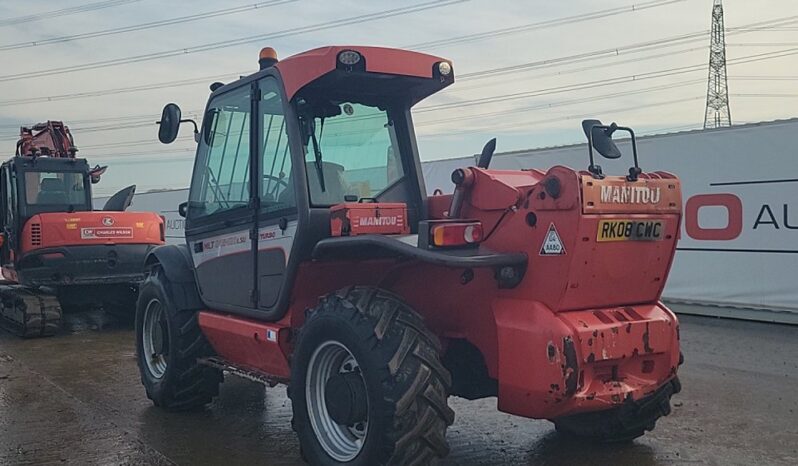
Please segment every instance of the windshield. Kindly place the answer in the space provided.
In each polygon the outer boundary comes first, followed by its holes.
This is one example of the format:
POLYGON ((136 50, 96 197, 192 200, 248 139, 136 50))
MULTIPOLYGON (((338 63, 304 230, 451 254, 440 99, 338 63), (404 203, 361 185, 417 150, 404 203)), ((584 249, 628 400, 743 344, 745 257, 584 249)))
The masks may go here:
POLYGON ((62 172, 30 171, 25 173, 25 200, 28 205, 45 206, 56 206, 68 208, 70 206, 83 206, 88 205, 88 198, 85 186, 83 172, 62 172))
POLYGON ((350 102, 336 103, 325 102, 322 106, 314 103, 313 108, 304 111, 300 106, 300 115, 314 114, 312 125, 309 116, 301 117, 307 134, 304 141, 310 198, 313 205, 327 206, 367 198, 376 198, 386 189, 404 176, 393 122, 387 111, 379 108, 350 102), (316 143, 314 148, 314 142, 311 133, 315 135, 316 143))

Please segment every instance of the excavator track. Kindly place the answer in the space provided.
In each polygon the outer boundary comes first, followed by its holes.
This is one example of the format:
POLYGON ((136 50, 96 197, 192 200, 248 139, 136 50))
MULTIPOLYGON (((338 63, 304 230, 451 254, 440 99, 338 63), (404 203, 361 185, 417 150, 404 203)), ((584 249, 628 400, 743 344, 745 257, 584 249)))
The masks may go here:
POLYGON ((0 285, 0 324, 7 330, 24 338, 36 338, 54 335, 60 328, 62 312, 59 302, 56 296, 43 291, 18 285, 0 285))

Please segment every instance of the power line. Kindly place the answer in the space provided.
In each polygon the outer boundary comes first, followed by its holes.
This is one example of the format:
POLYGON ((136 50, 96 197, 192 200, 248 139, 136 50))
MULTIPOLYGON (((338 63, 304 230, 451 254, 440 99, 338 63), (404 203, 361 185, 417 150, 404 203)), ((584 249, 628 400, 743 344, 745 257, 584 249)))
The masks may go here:
POLYGON ((617 56, 623 53, 634 53, 645 52, 702 40, 708 35, 707 31, 680 35, 649 41, 636 43, 624 46, 609 48, 560 57, 519 64, 464 74, 457 76, 458 80, 478 79, 513 72, 531 70, 543 67, 548 67, 617 56))
POLYGON ((418 43, 406 47, 413 49, 428 49, 448 45, 458 44, 519 33, 597 19, 659 7, 681 2, 686 0, 657 0, 597 11, 573 16, 542 21, 524 25, 465 35, 448 39, 418 43))
MULTIPOLYGON (((142 114, 122 116, 97 118, 93 119, 74 120, 70 120, 66 123, 71 127, 74 127, 74 125, 126 121, 134 120, 155 121, 160 116, 153 113, 145 113, 147 114, 142 114)), ((0 125, 0 128, 18 130, 20 126, 31 126, 35 124, 35 122, 31 122, 23 125, 17 124, 12 124, 0 125)), ((183 111, 183 116, 190 115, 198 115, 202 113, 202 109, 198 110, 183 111)))
POLYGON ((582 114, 565 116, 556 118, 547 118, 530 121, 513 123, 489 127, 471 128, 462 131, 452 132, 448 131, 436 134, 439 136, 450 136, 468 134, 472 134, 478 130, 494 130, 498 129, 503 130, 520 127, 524 127, 553 122, 587 118, 609 113, 616 114, 623 112, 671 105, 699 100, 705 97, 701 95, 692 97, 680 99, 663 101, 647 104, 643 104, 634 106, 600 110, 582 114))
POLYGON ((217 10, 180 17, 127 26, 97 31, 31 41, 21 42, 0 46, 0 51, 12 50, 16 49, 34 47, 51 44, 67 42, 119 34, 150 29, 171 25, 180 24, 223 16, 295 2, 296 0, 272 0, 268 1, 217 10))
POLYGON ((100 61, 77 65, 0 76, 0 82, 4 82, 42 77, 116 66, 190 54, 231 47, 240 45, 324 30, 404 15, 453 5, 465 2, 470 0, 436 0, 382 11, 305 26, 286 29, 275 32, 209 43, 201 45, 146 54, 100 61))
MULTIPOLYGON (((542 67, 551 67, 618 56, 622 53, 635 53, 646 52, 668 47, 700 41, 710 32, 707 30, 622 46, 566 56, 508 66, 474 73, 468 73, 458 76, 458 81, 477 79, 512 73, 532 71, 542 67)), ((88 91, 50 96, 43 96, 5 100, 0 102, 0 106, 9 106, 42 102, 49 102, 154 90, 198 84, 217 79, 232 78, 242 75, 249 74, 250 70, 244 70, 236 73, 145 84, 112 89, 88 91)), ((792 22, 798 22, 798 16, 790 17, 753 23, 747 26, 769 27, 773 24, 788 24, 792 22)), ((650 59, 690 52, 699 49, 689 49, 647 57, 641 59, 650 59)), ((537 77, 557 76, 585 70, 594 69, 590 67, 542 75, 537 77)), ((460 86, 452 92, 458 92, 479 86, 460 86)), ((615 61, 611 66, 638 61, 636 60, 615 61)))
POLYGON ((47 12, 39 13, 0 20, 0 27, 4 27, 43 20, 46 19, 71 15, 91 11, 113 7, 140 1, 141 0, 108 0, 80 5, 47 12))
MULTIPOLYGON (((560 101, 556 102, 501 111, 443 119, 439 119, 422 122, 417 123, 417 126, 427 126, 467 120, 497 115, 504 115, 535 110, 546 109, 597 101, 617 97, 624 97, 677 88, 702 82, 704 80, 692 80, 628 91, 619 92, 608 94, 560 101)), ((129 141, 121 141, 101 144, 89 145, 79 145, 81 150, 93 149, 124 148, 155 144, 158 142, 152 138, 139 140, 129 141)), ((193 140, 193 136, 189 136, 181 137, 180 140, 193 140)), ((75 132, 79 132, 76 128, 75 132)))
MULTIPOLYGON (((704 63, 685 66, 600 80, 579 83, 557 87, 517 93, 504 94, 431 106, 421 107, 414 110, 415 114, 493 103, 516 99, 520 99, 596 88, 688 73, 706 70, 704 63)), ((779 58, 798 54, 798 48, 787 49, 745 56, 727 61, 729 66, 779 58)), ((150 117, 141 119, 141 123, 129 123, 123 126, 117 124, 82 127, 74 127, 73 131, 81 133, 111 131, 152 126, 154 120, 150 117)), ((193 110, 185 114, 199 115, 202 110, 193 110)), ((17 137, 9 136, 0 140, 11 140, 17 137)), ((102 123, 108 119, 94 120, 102 123)))
POLYGON ((768 98, 794 98, 798 97, 798 94, 792 93, 735 93, 731 96, 742 97, 747 98, 745 97, 768 98))
MULTIPOLYGON (((456 102, 420 107, 414 111, 420 113, 442 109, 455 108, 499 102, 521 98, 535 97, 552 93, 590 89, 597 87, 669 76, 705 70, 705 65, 701 64, 690 65, 643 73, 629 75, 613 78, 580 83, 539 90, 504 94, 456 102)), ((733 65, 756 62, 798 54, 798 48, 782 50, 740 57, 727 61, 728 65, 733 65)))
POLYGON ((728 78, 731 80, 740 80, 763 81, 791 81, 798 80, 798 76, 732 76, 728 78))
POLYGON ((794 46, 798 45, 798 42, 768 42, 764 43, 760 42, 758 43, 726 43, 727 47, 731 46, 734 47, 762 47, 783 46, 794 46))
POLYGON ((206 76, 197 78, 170 81, 111 89, 107 89, 72 93, 49 96, 23 98, 0 101, 0 106, 10 106, 42 102, 51 102, 109 95, 117 95, 125 93, 132 93, 150 90, 156 90, 174 87, 180 87, 189 85, 206 84, 215 80, 229 78, 236 78, 242 74, 252 72, 250 70, 237 73, 232 73, 221 75, 206 76))
POLYGON ((577 98, 568 100, 563 100, 535 105, 483 113, 419 122, 416 126, 429 126, 489 117, 496 116, 503 116, 515 113, 520 113, 537 110, 554 108, 608 99, 618 97, 626 97, 634 95, 645 94, 664 90, 668 90, 687 86, 704 82, 703 79, 666 84, 666 85, 655 86, 629 91, 618 92, 594 96, 577 98))

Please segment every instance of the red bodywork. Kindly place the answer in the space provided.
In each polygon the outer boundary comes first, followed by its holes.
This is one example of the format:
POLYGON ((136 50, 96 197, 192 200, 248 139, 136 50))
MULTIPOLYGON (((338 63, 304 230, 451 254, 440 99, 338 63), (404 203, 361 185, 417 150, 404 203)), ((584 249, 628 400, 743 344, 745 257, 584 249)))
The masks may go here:
MULTIPOLYGON (((609 408, 628 399, 640 400, 674 377, 679 361, 678 320, 659 300, 673 257, 681 216, 681 198, 679 180, 667 173, 644 174, 636 185, 660 190, 658 203, 634 206, 602 202, 602 214, 593 213, 603 187, 629 186, 622 176, 600 180, 561 166, 547 171, 503 171, 472 168, 475 177, 463 208, 463 218, 481 220, 487 231, 498 222, 502 222, 482 246, 497 252, 525 252, 530 259, 522 283, 514 289, 498 289, 492 269, 474 269, 474 279, 466 285, 460 284, 462 271, 424 263, 389 260, 341 262, 310 262, 300 265, 288 314, 280 321, 267 325, 242 318, 218 317, 212 326, 206 316, 200 322, 215 348, 225 357, 277 377, 286 377, 291 344, 282 338, 287 329, 301 327, 305 309, 315 306, 318 297, 354 283, 384 287, 404 297, 443 341, 465 339, 481 350, 490 376, 499 382, 498 405, 502 411, 529 417, 550 419, 570 414, 609 408), (654 241, 597 241, 600 220, 662 221, 661 239, 654 241), (555 227, 566 254, 545 256, 539 254, 551 224, 555 227), (560 180, 561 194, 556 200, 545 194, 544 181, 552 176, 560 180), (254 336, 265 328, 278 329, 278 344, 269 345, 254 336), (234 328, 235 339, 225 336, 224 328, 234 328), (527 219, 532 212, 538 220, 532 227, 527 219), (491 193, 504 193, 499 203, 491 193), (591 189, 598 189, 598 198, 591 196, 591 189)), ((433 196, 427 201, 432 218, 443 218, 452 196, 433 196)))
POLYGON ((163 220, 159 215, 151 212, 117 212, 94 211, 90 212, 56 213, 44 213, 33 216, 24 225, 22 233, 22 253, 28 253, 37 249, 68 246, 115 244, 150 244, 155 245, 164 244, 163 220))
MULTIPOLYGON (((674 377, 680 360, 678 320, 659 300, 673 259, 681 218, 681 187, 675 176, 661 172, 642 174, 637 182, 629 182, 623 177, 594 178, 588 173, 557 166, 547 171, 469 169, 459 218, 480 221, 487 236, 480 247, 488 251, 527 254, 528 262, 519 286, 508 289, 499 288, 492 268, 474 268, 471 280, 464 280, 464 270, 399 258, 341 261, 310 261, 300 264, 293 284, 288 312, 280 321, 267 324, 253 320, 219 315, 212 311, 201 313, 200 325, 219 354, 230 361, 279 378, 287 377, 294 332, 302 326, 306 310, 317 305, 319 297, 353 284, 377 286, 398 294, 425 319, 426 325, 439 336, 445 348, 451 340, 466 340, 481 351, 489 376, 498 381, 498 408, 506 412, 534 418, 551 419, 580 412, 602 410, 650 395, 674 377), (560 241, 557 254, 543 253, 552 230, 560 241), (278 333, 276 342, 265 342, 262 334, 270 329, 278 333), (607 221, 606 231, 624 231, 614 236, 600 237, 607 221), (555 177, 559 183, 556 195, 547 188, 555 177), (625 225, 633 225, 626 236, 625 225)), ((335 68, 336 55, 349 47, 328 47, 293 56, 276 65, 284 79, 288 99, 304 86, 335 68)), ((433 64, 446 60, 428 55, 378 48, 356 47, 364 56, 367 71, 431 77, 433 64)), ((427 219, 445 219, 453 196, 441 195, 427 198, 427 219)))
POLYGON ((426 78, 433 78, 433 68, 435 64, 446 60, 442 58, 417 52, 379 47, 349 46, 330 46, 315 49, 286 58, 275 65, 279 71, 283 81, 287 98, 291 100, 298 90, 327 73, 336 69, 338 54, 342 51, 355 49, 364 57, 366 72, 390 74, 426 78))
POLYGON ((380 234, 384 235, 401 234, 409 234, 410 230, 407 218, 407 209, 406 204, 400 203, 345 203, 334 206, 330 209, 331 213, 331 236, 354 236, 366 234, 380 234))

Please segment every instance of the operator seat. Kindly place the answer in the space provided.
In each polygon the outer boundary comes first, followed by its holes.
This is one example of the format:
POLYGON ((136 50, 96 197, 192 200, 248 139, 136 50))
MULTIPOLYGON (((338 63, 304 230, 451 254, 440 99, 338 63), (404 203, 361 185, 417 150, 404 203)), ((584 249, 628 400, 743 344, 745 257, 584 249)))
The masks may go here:
MULTIPOLYGON (((326 189, 322 192, 315 162, 306 162, 306 168, 312 203, 324 205, 334 205, 344 202, 344 198, 347 193, 343 176, 344 172, 344 167, 338 164, 322 161, 322 170, 326 189)), ((288 206, 295 206, 295 196, 294 187, 291 179, 289 179, 287 186, 279 196, 279 202, 288 206)))
POLYGON ((46 178, 41 180, 40 185, 40 190, 37 196, 36 203, 39 204, 68 204, 68 196, 63 181, 56 178, 46 178))

